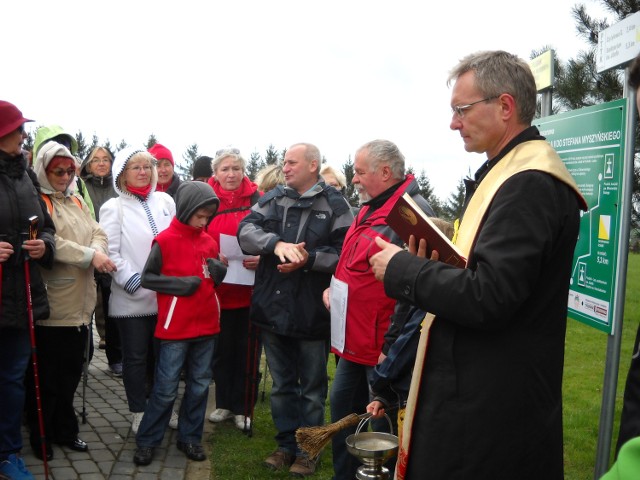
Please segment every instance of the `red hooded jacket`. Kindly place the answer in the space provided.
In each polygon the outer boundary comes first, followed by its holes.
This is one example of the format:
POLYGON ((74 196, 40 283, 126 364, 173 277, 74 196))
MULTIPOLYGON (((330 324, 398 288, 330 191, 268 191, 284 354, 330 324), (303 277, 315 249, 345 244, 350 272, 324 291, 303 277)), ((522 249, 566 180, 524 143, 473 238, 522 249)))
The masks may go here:
POLYGON ((158 320, 155 332, 155 337, 164 340, 181 340, 218 334, 220 330, 220 306, 213 280, 209 275, 206 258, 218 258, 218 246, 204 230, 183 224, 175 216, 169 227, 159 234, 153 242, 158 244, 162 253, 162 261, 161 274, 170 277, 181 277, 198 276, 203 279, 194 294, 186 296, 178 296, 157 292, 158 310, 158 320))

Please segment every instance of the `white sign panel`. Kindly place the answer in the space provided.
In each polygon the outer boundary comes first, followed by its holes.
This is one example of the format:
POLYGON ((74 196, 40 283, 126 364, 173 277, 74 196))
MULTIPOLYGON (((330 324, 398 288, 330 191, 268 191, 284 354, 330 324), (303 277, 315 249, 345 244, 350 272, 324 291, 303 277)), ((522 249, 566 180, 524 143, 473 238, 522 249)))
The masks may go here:
POLYGON ((599 33, 598 44, 596 51, 596 60, 598 73, 621 66, 634 59, 640 52, 640 12, 636 12, 614 25, 604 30, 599 33))

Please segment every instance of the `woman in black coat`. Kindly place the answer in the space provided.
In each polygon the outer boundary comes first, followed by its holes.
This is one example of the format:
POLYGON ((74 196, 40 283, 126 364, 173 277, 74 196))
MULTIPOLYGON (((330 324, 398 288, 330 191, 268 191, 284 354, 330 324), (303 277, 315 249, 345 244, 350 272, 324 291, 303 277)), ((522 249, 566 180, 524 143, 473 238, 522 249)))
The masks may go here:
POLYGON ((35 320, 48 318, 49 312, 46 289, 36 264, 50 269, 53 263, 55 227, 39 195, 37 181, 32 171, 27 168, 27 162, 22 150, 22 144, 25 138, 24 123, 32 121, 23 117, 21 112, 9 102, 0 101, 0 266, 1 270, 0 305, 0 425, 0 473, 12 478, 16 478, 27 471, 19 454, 22 447, 21 416, 15 413, 23 411, 25 397, 24 378, 31 352, 25 276, 25 258, 31 259, 27 264, 30 275, 33 316, 35 320), (30 218, 35 220, 38 229, 34 233, 34 239, 29 239, 30 218))
MULTIPOLYGON (((111 274, 95 271, 95 276, 98 292, 98 299, 95 310, 95 322, 100 338, 99 349, 105 349, 110 372, 118 377, 122 377, 122 359, 121 342, 118 330, 114 320, 110 318, 108 308, 112 281, 111 274)), ((105 146, 96 146, 85 159, 82 164, 80 173, 93 204, 96 222, 100 220, 99 214, 101 206, 112 198, 116 198, 118 195, 113 186, 112 169, 114 154, 105 146)))

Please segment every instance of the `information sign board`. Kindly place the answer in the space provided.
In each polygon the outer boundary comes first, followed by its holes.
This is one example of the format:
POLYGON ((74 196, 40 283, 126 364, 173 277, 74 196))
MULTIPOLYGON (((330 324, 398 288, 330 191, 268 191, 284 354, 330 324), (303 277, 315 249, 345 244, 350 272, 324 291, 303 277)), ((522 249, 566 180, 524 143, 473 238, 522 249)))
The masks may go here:
POLYGON ((622 66, 635 58, 640 51, 640 12, 636 12, 628 16, 619 22, 599 32, 598 43, 596 50, 596 60, 597 72, 600 73, 610 69, 622 66))
POLYGON ((625 146, 626 98, 611 102, 534 120, 535 124, 558 153, 577 183, 588 204, 588 211, 582 213, 580 230, 572 267, 571 285, 568 299, 569 317, 611 334, 613 305, 616 289, 616 269, 619 243, 620 217, 624 171, 625 146))

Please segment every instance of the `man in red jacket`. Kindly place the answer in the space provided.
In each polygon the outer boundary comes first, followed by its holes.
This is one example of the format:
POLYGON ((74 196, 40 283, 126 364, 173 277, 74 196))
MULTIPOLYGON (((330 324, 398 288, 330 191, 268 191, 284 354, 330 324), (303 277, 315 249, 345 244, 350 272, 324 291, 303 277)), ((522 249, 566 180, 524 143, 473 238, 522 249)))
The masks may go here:
MULTIPOLYGON (((348 292, 347 308, 344 330, 332 327, 332 351, 340 357, 330 393, 331 421, 334 422, 353 412, 364 412, 370 401, 368 383, 375 366, 381 358, 385 334, 388 329, 396 301, 386 296, 382 284, 375 279, 368 259, 379 250, 374 240, 378 236, 397 245, 402 245, 403 241, 385 222, 387 215, 399 197, 408 192, 428 216, 435 216, 430 206, 419 194, 419 186, 412 175, 405 175, 404 156, 395 144, 387 140, 372 140, 358 149, 355 157, 353 182, 359 194, 362 207, 346 235, 341 256, 336 269, 334 281, 346 283, 348 292)), ((354 479, 359 462, 346 451, 345 439, 355 428, 343 430, 333 437, 333 448, 334 480, 349 480, 354 479)), ((324 295, 325 305, 329 307, 329 290, 324 295)))

